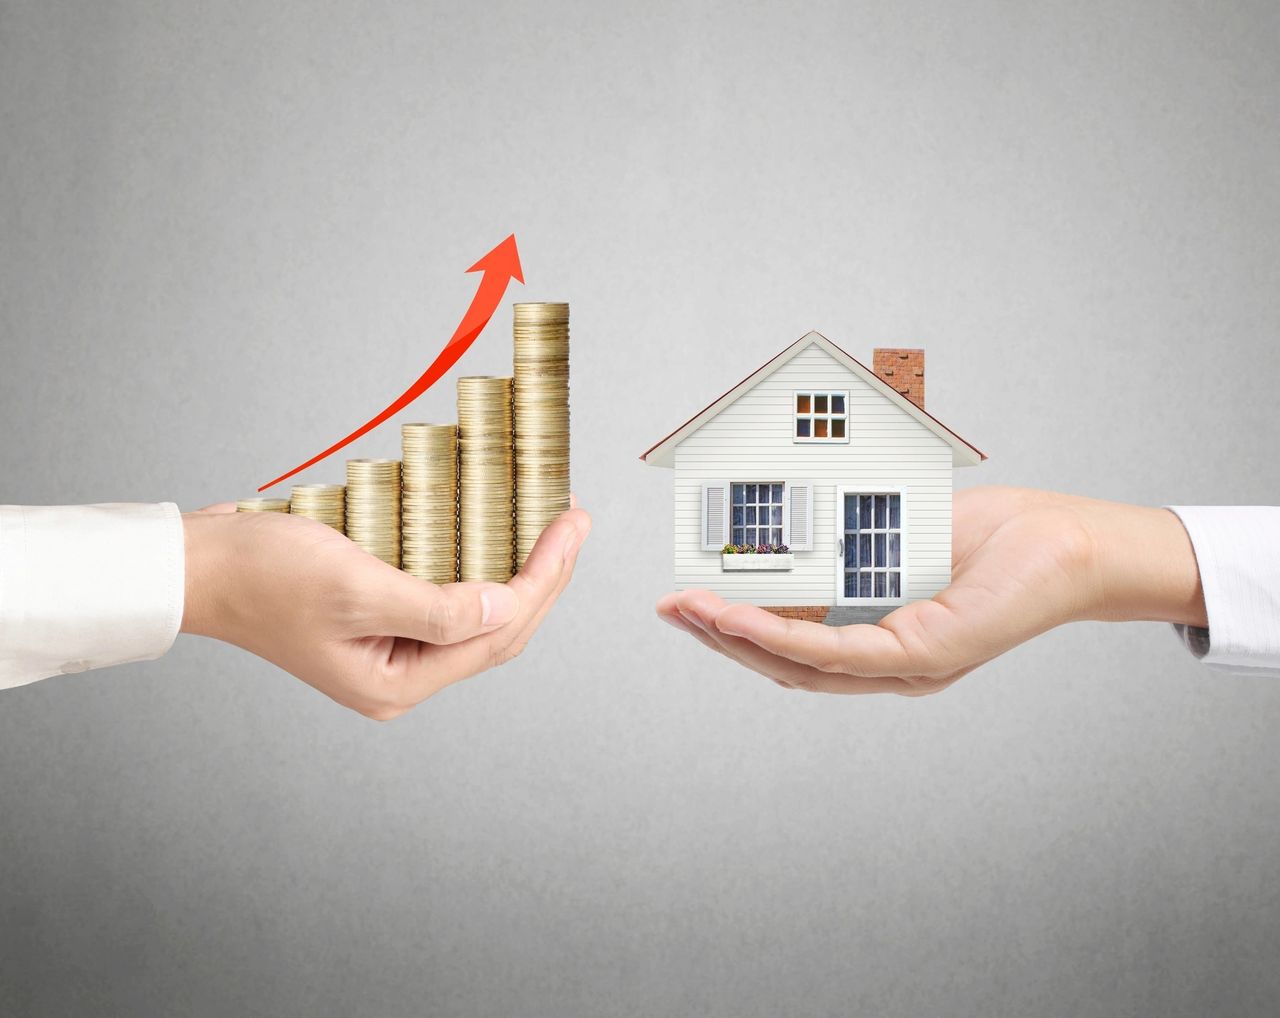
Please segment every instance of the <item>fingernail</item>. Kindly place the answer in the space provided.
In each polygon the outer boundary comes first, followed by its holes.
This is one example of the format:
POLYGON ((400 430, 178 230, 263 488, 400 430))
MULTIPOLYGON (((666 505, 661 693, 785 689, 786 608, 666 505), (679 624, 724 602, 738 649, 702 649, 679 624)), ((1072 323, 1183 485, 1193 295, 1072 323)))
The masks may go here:
POLYGON ((708 629, 699 617, 690 613, 686 613, 684 610, 679 610, 680 617, 688 624, 696 627, 706 633, 708 629))
POLYGON ((498 585, 481 592, 480 597, 482 608, 481 625, 503 625, 515 618, 518 608, 518 597, 514 592, 505 586, 498 585))

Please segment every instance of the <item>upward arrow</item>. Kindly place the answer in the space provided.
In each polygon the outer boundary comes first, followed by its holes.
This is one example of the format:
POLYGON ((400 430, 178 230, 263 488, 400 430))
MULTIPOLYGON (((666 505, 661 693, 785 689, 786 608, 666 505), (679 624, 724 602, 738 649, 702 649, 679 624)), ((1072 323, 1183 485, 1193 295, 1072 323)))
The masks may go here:
POLYGON ((485 328, 502 300, 511 278, 524 283, 516 242, 514 234, 509 236, 468 269, 468 273, 479 271, 483 274, 471 303, 451 338, 422 375, 401 395, 380 413, 347 436, 305 462, 260 487, 258 491, 264 491, 321 461, 375 428, 406 407, 424 393, 453 366, 485 328))

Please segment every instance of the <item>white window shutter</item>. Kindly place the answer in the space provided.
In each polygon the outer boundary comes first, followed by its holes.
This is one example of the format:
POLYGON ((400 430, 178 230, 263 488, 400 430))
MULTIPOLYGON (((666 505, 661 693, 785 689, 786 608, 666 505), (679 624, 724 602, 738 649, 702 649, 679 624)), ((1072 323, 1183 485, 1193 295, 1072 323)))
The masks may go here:
POLYGON ((702 550, 720 551, 729 541, 729 481, 711 481, 702 485, 702 550))
POLYGON ((788 532, 784 537, 784 541, 792 551, 802 551, 813 550, 813 494, 814 486, 811 480, 787 482, 787 502, 788 532))

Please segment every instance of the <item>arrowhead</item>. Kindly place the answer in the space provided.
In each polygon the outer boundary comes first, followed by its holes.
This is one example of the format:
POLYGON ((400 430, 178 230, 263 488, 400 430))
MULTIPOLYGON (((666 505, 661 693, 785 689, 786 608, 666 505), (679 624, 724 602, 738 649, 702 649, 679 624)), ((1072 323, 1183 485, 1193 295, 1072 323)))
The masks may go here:
POLYGON ((524 281, 515 237, 513 233, 474 264, 467 272, 480 272, 501 274, 503 278, 513 278, 523 284, 524 281))

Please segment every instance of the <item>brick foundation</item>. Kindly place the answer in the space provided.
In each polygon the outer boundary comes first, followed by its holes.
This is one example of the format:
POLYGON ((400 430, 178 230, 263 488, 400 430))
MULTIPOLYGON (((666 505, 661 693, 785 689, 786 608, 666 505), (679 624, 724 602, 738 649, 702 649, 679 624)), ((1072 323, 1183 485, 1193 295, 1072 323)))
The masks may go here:
POLYGON ((829 606, 816 605, 818 606, 762 606, 764 610, 784 618, 789 618, 821 623, 825 620, 830 609, 829 606))

